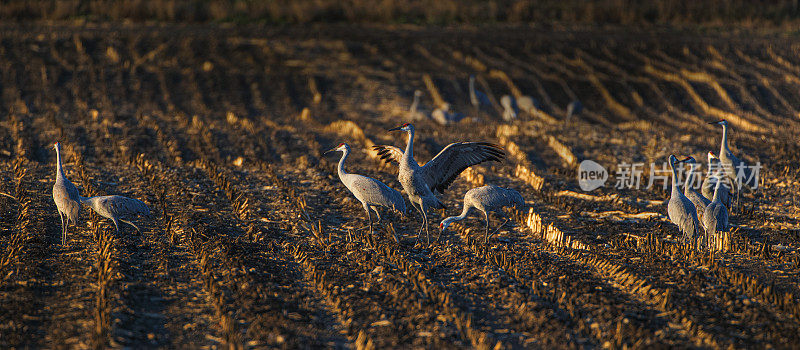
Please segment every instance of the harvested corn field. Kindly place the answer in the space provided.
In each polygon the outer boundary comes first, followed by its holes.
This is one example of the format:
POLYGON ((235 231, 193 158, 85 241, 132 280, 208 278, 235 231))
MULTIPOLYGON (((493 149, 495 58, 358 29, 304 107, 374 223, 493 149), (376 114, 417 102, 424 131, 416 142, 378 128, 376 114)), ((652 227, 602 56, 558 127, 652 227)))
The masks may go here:
POLYGON ((800 180, 800 64, 797 40, 771 35, 699 34, 667 30, 637 33, 620 29, 569 29, 501 26, 492 30, 332 25, 308 27, 125 25, 91 26, 24 25, 0 27, 0 213, 0 347, 319 348, 619 348, 628 347, 791 348, 800 343, 800 226, 796 196, 800 180), (396 165, 385 165, 371 146, 383 144, 405 147, 405 134, 386 131, 405 122, 415 123, 415 156, 423 164, 451 142, 482 141, 502 146, 506 160, 468 167, 440 197, 447 210, 429 210, 431 243, 416 238, 423 218, 413 209, 405 217, 387 210, 371 235, 364 209, 337 178, 338 155, 322 153, 344 141, 352 148, 346 169, 375 178, 400 192, 396 165), (669 179, 644 168, 640 186, 616 186, 626 163, 665 164, 669 155, 692 156, 705 166, 706 152, 719 150, 721 127, 707 123, 728 120, 731 150, 744 162, 761 165, 759 188, 741 192, 729 210, 731 230, 714 238, 705 250, 680 243, 681 232, 666 217, 669 179), (65 246, 51 188, 56 178, 55 142, 60 142, 64 172, 84 196, 119 194, 147 203, 151 215, 136 220, 141 232, 122 224, 117 234, 112 222, 84 208, 77 223, 69 226, 65 246), (486 244, 482 214, 457 223, 440 233, 436 223, 459 212, 465 191, 489 183, 520 191, 528 209, 490 217, 494 235, 486 244), (610 176, 605 185, 586 193, 578 185, 578 168, 585 159, 605 166, 610 176), (504 121, 503 95, 534 98, 537 106, 504 121), (440 123, 426 116, 446 102, 455 116, 440 123), (470 74, 489 104, 472 105, 469 91, 470 74), (421 92, 415 113, 408 112, 417 90, 421 92))

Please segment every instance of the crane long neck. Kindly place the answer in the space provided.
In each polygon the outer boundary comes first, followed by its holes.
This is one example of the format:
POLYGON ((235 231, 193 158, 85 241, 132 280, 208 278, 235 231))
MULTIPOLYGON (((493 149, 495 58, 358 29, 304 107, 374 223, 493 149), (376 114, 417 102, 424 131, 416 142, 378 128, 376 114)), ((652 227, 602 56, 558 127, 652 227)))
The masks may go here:
POLYGON ((718 177, 717 179, 717 183, 716 183, 714 192, 712 200, 712 202, 716 202, 720 201, 719 195, 720 191, 720 187, 722 184, 722 179, 718 177))
POLYGON ((728 126, 724 124, 722 125, 723 129, 723 134, 721 143, 720 148, 720 156, 721 158, 722 154, 729 150, 728 143, 728 126))
POLYGON ((473 99, 473 100, 477 98, 475 91, 475 78, 473 77, 471 77, 469 81, 469 91, 471 99, 473 99))
POLYGON ((402 158, 403 160, 404 161, 408 163, 412 163, 414 159, 413 156, 413 148, 414 134, 414 130, 412 129, 407 132, 408 134, 406 149, 405 150, 402 158))
POLYGON ((695 164, 690 164, 689 172, 688 172, 685 183, 684 184, 684 192, 685 194, 689 192, 692 185, 693 174, 694 172, 695 164))
POLYGON ((416 113, 418 109, 419 101, 419 95, 415 94, 411 105, 409 110, 413 113, 416 113))
POLYGON ((60 153, 60 147, 56 147, 57 163, 57 179, 60 178, 66 178, 65 174, 63 169, 61 156, 60 153))
POLYGON ((472 208, 472 206, 465 203, 463 208, 461 214, 457 216, 452 216, 445 219, 445 222, 449 223, 449 222, 462 220, 466 218, 472 208))
POLYGON ((680 193, 680 189, 677 182, 677 169, 675 168, 675 164, 670 161, 670 164, 672 172, 672 194, 675 195, 676 193, 680 193))
POLYGON ((350 153, 349 149, 345 148, 343 152, 342 156, 338 164, 337 171, 338 169, 338 174, 340 178, 348 173, 344 170, 344 166, 346 159, 350 153))

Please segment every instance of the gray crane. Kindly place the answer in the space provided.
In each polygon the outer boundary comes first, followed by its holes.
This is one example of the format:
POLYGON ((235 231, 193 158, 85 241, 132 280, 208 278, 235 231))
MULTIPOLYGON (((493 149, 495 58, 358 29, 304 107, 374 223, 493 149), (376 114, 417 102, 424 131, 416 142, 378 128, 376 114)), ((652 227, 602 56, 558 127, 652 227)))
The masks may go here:
POLYGON ((449 103, 443 103, 440 107, 434 110, 431 114, 431 118, 435 121, 441 125, 447 125, 458 122, 464 119, 465 115, 461 113, 451 112, 449 103))
POLYGON ((729 185, 726 181, 727 177, 722 173, 724 171, 720 165, 719 159, 713 152, 709 151, 708 154, 708 172, 702 183, 701 190, 704 197, 709 198, 713 198, 716 185, 717 182, 722 181, 723 183, 719 191, 720 200, 726 207, 730 207, 731 195, 729 185))
POLYGON ((502 116, 505 121, 511 121, 517 119, 518 115, 518 107, 516 101, 512 96, 508 95, 503 95, 500 100, 501 104, 504 109, 503 115, 502 116))
POLYGON ((681 161, 690 165, 689 172, 688 172, 684 186, 684 194, 694 205, 696 209, 698 220, 702 222, 704 210, 711 201, 707 198, 692 188, 694 172, 697 162, 693 157, 690 156, 681 161))
POLYGON ((377 209, 378 206, 387 207, 398 211, 404 216, 406 212, 406 208, 404 200, 400 193, 381 182, 372 178, 361 175, 347 173, 344 169, 344 164, 350 152, 350 148, 348 144, 344 143, 340 143, 337 147, 325 152, 325 154, 336 151, 344 152, 338 164, 338 175, 341 181, 345 186, 361 203, 368 216, 370 233, 373 233, 373 225, 370 210, 374 210, 380 221, 380 215, 377 209))
POLYGON ((720 163, 725 172, 726 176, 730 178, 737 186, 737 196, 743 185, 750 187, 748 182, 752 175, 752 170, 742 161, 732 154, 728 146, 728 123, 724 118, 718 121, 709 123, 722 125, 723 131, 720 147, 719 156, 720 163))
MULTIPOLYGON (((487 161, 502 161, 505 157, 505 153, 499 145, 483 142, 464 142, 452 143, 446 147, 431 160, 421 167, 413 157, 414 126, 408 122, 399 126, 388 130, 391 131, 401 130, 406 132, 408 136, 406 148, 397 160, 398 151, 389 151, 384 154, 395 155, 385 161, 390 162, 395 161, 399 163, 398 179, 412 204, 423 216, 423 224, 418 234, 419 236, 424 228, 428 241, 430 242, 427 213, 429 208, 445 209, 444 204, 435 196, 434 192, 442 193, 455 179, 462 171, 471 166, 487 161)), ((385 146, 377 145, 373 147, 380 152, 385 146)))
POLYGON ((117 195, 109 195, 107 196, 98 196, 86 198, 81 196, 81 202, 90 207, 99 215, 113 221, 117 234, 119 234, 119 222, 126 223, 134 227, 137 231, 142 232, 134 223, 128 220, 135 216, 140 215, 148 216, 150 211, 146 204, 136 199, 126 197, 117 195))
POLYGON ((516 102, 519 109, 531 115, 535 115, 540 108, 540 104, 538 100, 530 96, 524 95, 518 97, 516 102))
POLYGON ((583 109, 583 107, 582 103, 578 100, 574 100, 568 104, 566 111, 565 123, 569 123, 573 115, 576 115, 581 113, 583 109))
POLYGON ((410 106, 409 111, 409 120, 420 120, 425 119, 424 114, 420 109, 420 99, 423 93, 419 90, 415 90, 413 100, 410 106))
POLYGON ((469 81, 469 87, 470 101, 472 105, 476 108, 480 108, 482 106, 491 106, 491 102, 487 96, 487 95, 480 91, 475 88, 475 76, 470 74, 469 81))
POLYGON ((703 225, 706 233, 706 237, 710 237, 711 234, 728 231, 729 226, 728 223, 728 216, 729 216, 727 207, 722 203, 719 195, 722 185, 722 181, 717 181, 715 187, 714 195, 711 203, 705 207, 704 214, 703 225))
POLYGON ((54 147, 57 157, 56 180, 53 189, 53 199, 55 203, 61 220, 62 228, 62 245, 66 244, 67 229, 70 222, 76 223, 79 218, 81 203, 78 189, 67 179, 63 168, 61 154, 61 146, 59 142, 55 142, 54 147))
POLYGON ((668 205, 668 215, 671 222, 678 226, 684 236, 684 240, 693 244, 698 236, 700 225, 697 215, 696 209, 694 205, 680 190, 677 179, 677 173, 676 164, 684 161, 679 161, 674 155, 669 155, 669 161, 672 171, 672 187, 671 196, 668 205))
POLYGON ((487 243, 490 236, 489 225, 489 212, 502 213, 502 207, 514 207, 521 210, 525 207, 525 202, 522 196, 516 190, 503 188, 493 185, 488 185, 468 190, 465 195, 461 215, 448 217, 440 223, 440 231, 445 231, 453 221, 459 221, 466 218, 472 209, 476 209, 484 213, 486 221, 486 227, 485 240, 487 243))

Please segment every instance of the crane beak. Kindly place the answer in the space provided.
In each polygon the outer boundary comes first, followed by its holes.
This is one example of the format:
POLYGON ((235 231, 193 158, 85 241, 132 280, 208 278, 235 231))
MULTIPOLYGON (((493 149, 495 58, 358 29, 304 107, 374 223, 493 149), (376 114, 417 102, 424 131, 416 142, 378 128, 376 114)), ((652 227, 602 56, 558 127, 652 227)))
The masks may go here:
POLYGON ((338 146, 337 148, 335 148, 328 150, 323 153, 323 155, 326 155, 332 152, 338 151, 337 150, 338 146))
POLYGON ((400 126, 386 130, 389 131, 394 131, 401 130, 402 128, 402 126, 400 126))

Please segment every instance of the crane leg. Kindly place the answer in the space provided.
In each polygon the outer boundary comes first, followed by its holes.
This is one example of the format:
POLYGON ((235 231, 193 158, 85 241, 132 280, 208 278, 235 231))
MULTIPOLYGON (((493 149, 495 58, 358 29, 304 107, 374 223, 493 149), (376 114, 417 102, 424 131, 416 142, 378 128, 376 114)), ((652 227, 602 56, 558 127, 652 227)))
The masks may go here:
POLYGON ((130 221, 125 220, 121 219, 118 221, 125 223, 126 223, 132 226, 140 233, 141 233, 141 231, 135 224, 130 221))
MULTIPOLYGON (((419 208, 415 202, 411 201, 412 206, 423 215, 423 226, 424 224, 424 213, 422 209, 419 208)), ((422 226, 418 232, 417 238, 417 242, 419 242, 419 238, 422 232, 422 226)))
POLYGON ((428 224, 428 218, 426 212, 428 208, 427 207, 424 202, 421 203, 423 218, 423 226, 425 230, 426 234, 427 243, 430 244, 430 238, 428 224))
POLYGON ((363 205, 368 217, 369 227, 369 232, 371 236, 373 232, 373 227, 370 210, 370 206, 366 204, 363 205))
POLYGON ((484 211, 485 216, 486 220, 486 230, 485 243, 489 244, 488 243, 490 235, 489 234, 489 215, 488 211, 484 211))
POLYGON ((115 226, 116 235, 118 236, 119 234, 118 220, 116 218, 112 218, 112 220, 115 226))
POLYGON ((370 208, 373 210, 376 215, 378 220, 377 222, 379 223, 383 220, 382 219, 377 207, 371 206, 370 208))
POLYGON ((59 211, 59 215, 61 220, 62 234, 62 245, 66 244, 65 243, 66 234, 65 229, 64 215, 59 211))

